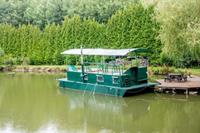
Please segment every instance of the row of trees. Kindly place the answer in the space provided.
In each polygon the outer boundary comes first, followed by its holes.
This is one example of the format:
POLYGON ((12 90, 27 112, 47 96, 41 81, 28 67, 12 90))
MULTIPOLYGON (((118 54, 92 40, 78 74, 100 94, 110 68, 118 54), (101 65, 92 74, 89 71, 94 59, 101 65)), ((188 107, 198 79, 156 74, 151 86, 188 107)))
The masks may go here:
MULTIPOLYGON (((5 52, 6 58, 15 58, 16 62, 22 62, 23 60, 27 60, 32 64, 63 64, 65 59, 59 54, 66 49, 80 47, 80 44, 88 48, 94 47, 117 48, 123 48, 144 47, 152 50, 151 58, 152 64, 164 64, 182 67, 196 66, 200 64, 200 2, 196 0, 177 0, 175 3, 173 0, 163 1, 156 0, 153 6, 145 6, 139 3, 138 0, 117 0, 119 1, 111 0, 55 0, 40 1, 38 0, 16 0, 0 0, 0 46, 5 52)), ((74 57, 67 60, 69 61, 73 61, 74 57)), ((148 2, 148 0, 142 0, 148 2)))
POLYGON ((108 21, 108 20, 111 16, 113 14, 118 10, 123 8, 131 3, 137 3, 138 0, 125 0, 127 1, 121 0, 0 0, 0 23, 8 23, 17 26, 24 24, 33 24, 38 26, 42 29, 48 24, 54 23, 59 24, 61 24, 64 19, 65 16, 72 16, 77 15, 81 17, 82 18, 93 18, 97 21, 101 23, 104 23, 108 21))
POLYGON ((66 17, 61 25, 53 24, 49 24, 42 30, 36 26, 28 24, 17 27, 15 27, 9 24, 0 24, 0 47, 2 47, 7 55, 9 54, 9 57, 14 57, 21 60, 21 59, 28 58, 30 59, 31 64, 63 64, 65 59, 60 53, 65 50, 71 48, 78 48, 82 43, 84 47, 91 48, 96 48, 100 47, 107 48, 116 48, 145 47, 151 49, 155 53, 151 55, 153 59, 157 60, 161 51, 161 45, 160 41, 156 38, 158 35, 159 25, 157 24, 155 19, 151 19, 154 14, 154 8, 152 7, 145 8, 140 4, 135 4, 126 8, 127 9, 120 10, 114 15, 110 18, 106 24, 100 23, 93 19, 87 18, 83 18, 83 19, 79 16, 70 17, 66 17))

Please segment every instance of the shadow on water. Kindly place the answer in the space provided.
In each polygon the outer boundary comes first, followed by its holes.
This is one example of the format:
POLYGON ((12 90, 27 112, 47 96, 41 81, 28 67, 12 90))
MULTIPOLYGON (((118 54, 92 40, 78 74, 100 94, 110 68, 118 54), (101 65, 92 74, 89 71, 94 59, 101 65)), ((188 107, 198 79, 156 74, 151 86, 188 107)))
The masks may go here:
POLYGON ((0 132, 12 133, 21 132, 51 133, 80 132, 123 132, 132 133, 136 132, 147 133, 153 132, 160 133, 172 132, 181 133, 193 132, 194 133, 199 133, 200 129, 198 121, 200 121, 200 115, 199 111, 200 105, 200 96, 192 96, 186 99, 184 95, 175 95, 177 96, 150 93, 123 98, 100 95, 94 95, 90 93, 83 93, 65 89, 60 89, 57 85, 56 79, 61 75, 27 74, 17 74, 14 76, 4 74, 0 74, 0 132))

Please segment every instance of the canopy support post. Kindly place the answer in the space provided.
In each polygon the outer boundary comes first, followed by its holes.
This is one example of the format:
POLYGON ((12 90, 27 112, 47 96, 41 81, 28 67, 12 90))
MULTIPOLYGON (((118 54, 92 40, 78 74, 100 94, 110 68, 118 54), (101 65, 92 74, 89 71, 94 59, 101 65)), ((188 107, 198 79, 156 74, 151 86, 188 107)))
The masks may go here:
POLYGON ((81 44, 81 65, 82 77, 83 83, 84 81, 84 64, 83 53, 83 49, 81 44))

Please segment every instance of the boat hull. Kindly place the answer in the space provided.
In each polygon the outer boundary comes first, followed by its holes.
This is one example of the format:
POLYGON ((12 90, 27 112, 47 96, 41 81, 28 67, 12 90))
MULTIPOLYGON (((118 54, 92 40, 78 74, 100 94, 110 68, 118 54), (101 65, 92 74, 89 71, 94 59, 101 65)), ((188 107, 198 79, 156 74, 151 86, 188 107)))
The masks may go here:
POLYGON ((129 87, 120 87, 104 85, 96 84, 86 83, 74 81, 68 80, 66 78, 64 79, 59 79, 59 86, 63 88, 69 89, 78 90, 85 92, 91 92, 93 94, 100 94, 113 96, 117 96, 121 97, 133 95, 141 92, 145 90, 147 89, 145 88, 152 88, 156 85, 158 84, 154 83, 146 83, 138 85, 136 85, 129 87))

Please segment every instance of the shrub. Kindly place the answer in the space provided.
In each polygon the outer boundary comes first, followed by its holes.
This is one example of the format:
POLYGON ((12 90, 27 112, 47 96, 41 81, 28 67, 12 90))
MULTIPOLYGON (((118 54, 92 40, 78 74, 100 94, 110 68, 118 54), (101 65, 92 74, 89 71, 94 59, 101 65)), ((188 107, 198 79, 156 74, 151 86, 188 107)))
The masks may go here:
POLYGON ((150 67, 149 72, 150 70, 150 73, 157 75, 161 74, 160 73, 160 67, 150 67))
POLYGON ((175 68, 173 67, 164 66, 160 67, 151 67, 150 70, 153 74, 158 75, 166 75, 166 74, 175 72, 175 68))
POLYGON ((15 61, 13 57, 12 59, 12 56, 8 55, 5 55, 3 61, 4 59, 4 65, 11 66, 13 66, 15 61))
POLYGON ((31 61, 29 57, 27 57, 23 58, 22 66, 23 65, 30 65, 31 61))

